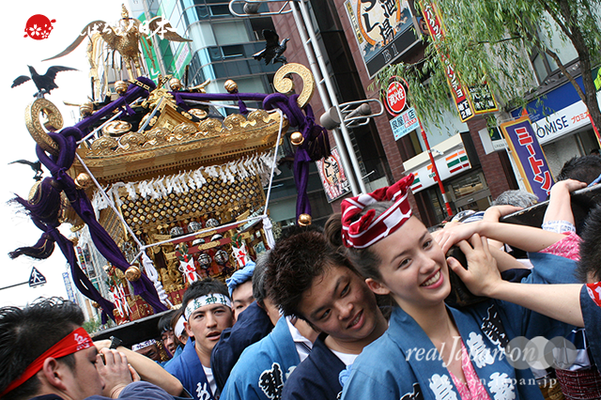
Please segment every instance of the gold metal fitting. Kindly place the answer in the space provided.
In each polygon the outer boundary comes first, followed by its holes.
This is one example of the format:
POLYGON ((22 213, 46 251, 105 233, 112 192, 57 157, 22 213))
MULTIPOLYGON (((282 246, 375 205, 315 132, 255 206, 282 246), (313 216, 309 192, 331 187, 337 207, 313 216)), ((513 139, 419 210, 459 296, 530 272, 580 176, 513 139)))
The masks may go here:
POLYGON ((86 117, 92 114, 94 110, 93 103, 89 101, 87 101, 80 105, 79 108, 80 116, 82 117, 86 117))
POLYGON ((59 125, 55 122, 58 122, 53 118, 54 117, 45 111, 47 110, 42 110, 41 117, 41 121, 45 129, 51 132, 55 132, 61 129, 62 125, 59 125))
POLYGON ((138 281, 141 277, 141 272, 139 268, 135 266, 130 266, 125 272, 125 276, 128 281, 133 282, 138 281))
POLYGON ((236 93, 238 90, 238 86, 236 82, 232 80, 226 80, 224 84, 224 88, 229 92, 227 93, 236 93))
POLYGON ((99 309, 100 307, 99 303, 98 303, 94 301, 92 302, 91 303, 94 308, 95 308, 99 309))
POLYGON ((78 237, 74 235, 75 236, 70 237, 68 240, 72 242, 73 246, 77 246, 79 241, 79 238, 78 237))
POLYGON ((178 91, 182 89, 183 87, 183 86, 180 80, 176 78, 171 78, 173 79, 169 80, 169 84, 170 88, 174 91, 178 91))
POLYGON ((308 214, 301 214, 298 219, 298 222, 299 226, 303 226, 303 227, 311 225, 312 221, 312 217, 308 214))
POLYGON ((127 90, 129 84, 124 81, 120 80, 114 83, 114 87, 116 92, 120 95, 125 94, 127 90))
POLYGON ((300 146, 304 141, 304 137, 303 137, 302 133, 297 131, 298 132, 293 132, 290 137, 291 143, 296 146, 300 146))
POLYGON ((92 181, 91 177, 86 173, 80 173, 75 179, 74 181, 75 185, 78 189, 86 189, 91 186, 93 182, 92 181))

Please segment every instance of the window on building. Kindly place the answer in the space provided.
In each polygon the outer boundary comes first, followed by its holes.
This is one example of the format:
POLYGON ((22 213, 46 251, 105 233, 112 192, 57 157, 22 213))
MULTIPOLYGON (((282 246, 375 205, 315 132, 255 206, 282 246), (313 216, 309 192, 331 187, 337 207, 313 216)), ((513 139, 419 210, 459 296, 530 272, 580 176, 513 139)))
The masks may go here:
POLYGON ((212 26, 216 42, 219 46, 241 44, 250 41, 250 40, 244 21, 240 20, 220 23, 216 23, 212 26))
POLYGON ((543 83, 547 78, 554 71, 558 68, 557 65, 551 57, 547 54, 538 50, 532 52, 531 58, 531 62, 534 68, 538 81, 539 85, 543 83))
POLYGON ((225 59, 230 58, 239 57, 243 57, 244 55, 244 49, 243 45, 231 45, 227 46, 223 46, 221 49, 222 49, 223 56, 225 59))
POLYGON ((276 31, 272 19, 268 17, 269 18, 252 18, 249 20, 251 29, 253 33, 253 39, 251 40, 258 41, 263 41, 264 39, 262 33, 263 29, 272 30, 276 31))

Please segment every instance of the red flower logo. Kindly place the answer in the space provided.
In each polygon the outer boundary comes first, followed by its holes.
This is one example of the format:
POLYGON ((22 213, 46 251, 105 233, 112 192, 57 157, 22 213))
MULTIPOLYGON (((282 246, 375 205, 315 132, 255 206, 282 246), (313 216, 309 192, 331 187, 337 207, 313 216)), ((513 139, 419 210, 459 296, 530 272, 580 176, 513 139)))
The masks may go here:
POLYGON ((29 18, 26 24, 24 37, 28 36, 36 40, 42 40, 48 38, 53 28, 52 23, 56 22, 56 19, 50 20, 45 16, 40 14, 36 14, 29 18))

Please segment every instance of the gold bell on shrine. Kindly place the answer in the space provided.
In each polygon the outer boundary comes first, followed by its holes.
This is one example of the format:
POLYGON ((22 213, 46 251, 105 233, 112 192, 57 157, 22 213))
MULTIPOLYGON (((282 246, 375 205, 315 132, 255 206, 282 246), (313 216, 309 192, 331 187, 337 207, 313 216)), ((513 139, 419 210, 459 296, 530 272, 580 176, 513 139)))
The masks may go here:
POLYGON ((238 90, 238 86, 236 82, 230 79, 231 80, 227 80, 224 84, 224 88, 229 92, 227 93, 236 93, 238 90))
POLYGON ((85 189, 91 186, 93 182, 92 181, 91 177, 86 173, 80 173, 75 179, 74 181, 75 185, 78 189, 85 189))
POLYGON ((304 141, 304 137, 303 137, 302 133, 297 131, 298 132, 293 132, 290 137, 291 143, 296 146, 300 146, 304 141))
POLYGON ((301 214, 298 219, 298 222, 299 226, 303 226, 303 227, 311 225, 312 221, 312 217, 308 214, 301 214))
POLYGON ((138 281, 141 277, 141 272, 139 268, 135 266, 130 266, 125 272, 125 276, 128 281, 133 282, 138 281))
POLYGON ((115 91, 120 95, 125 94, 129 86, 125 81, 119 80, 120 81, 116 81, 114 85, 115 91))

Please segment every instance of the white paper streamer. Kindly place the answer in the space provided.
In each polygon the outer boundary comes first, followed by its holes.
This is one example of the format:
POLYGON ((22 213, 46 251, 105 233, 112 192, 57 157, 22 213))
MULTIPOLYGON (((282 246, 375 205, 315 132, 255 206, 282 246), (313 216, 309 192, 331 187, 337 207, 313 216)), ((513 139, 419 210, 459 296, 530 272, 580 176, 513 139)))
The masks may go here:
POLYGON ((157 271, 154 266, 151 260, 145 252, 142 252, 142 256, 141 256, 143 267, 148 277, 153 283, 157 291, 157 293, 161 302, 168 307, 173 307, 173 305, 170 301, 166 293, 162 284, 159 280, 159 276, 157 271))
MULTIPOLYGON (((135 201, 140 197, 145 199, 152 198, 157 200, 165 197, 171 193, 182 194, 192 190, 197 190, 207 183, 207 177, 220 179, 225 184, 234 182, 258 175, 265 186, 269 180, 269 175, 275 155, 273 150, 259 154, 255 154, 220 165, 201 167, 193 171, 183 172, 174 175, 158 177, 143 181, 126 183, 118 182, 110 186, 107 193, 114 193, 119 205, 121 204, 118 194, 120 188, 125 188, 129 201, 135 201)), ((92 201, 95 209, 100 210, 109 207, 105 200, 96 191, 92 201)), ((281 174, 277 166, 274 170, 276 175, 281 174)))

